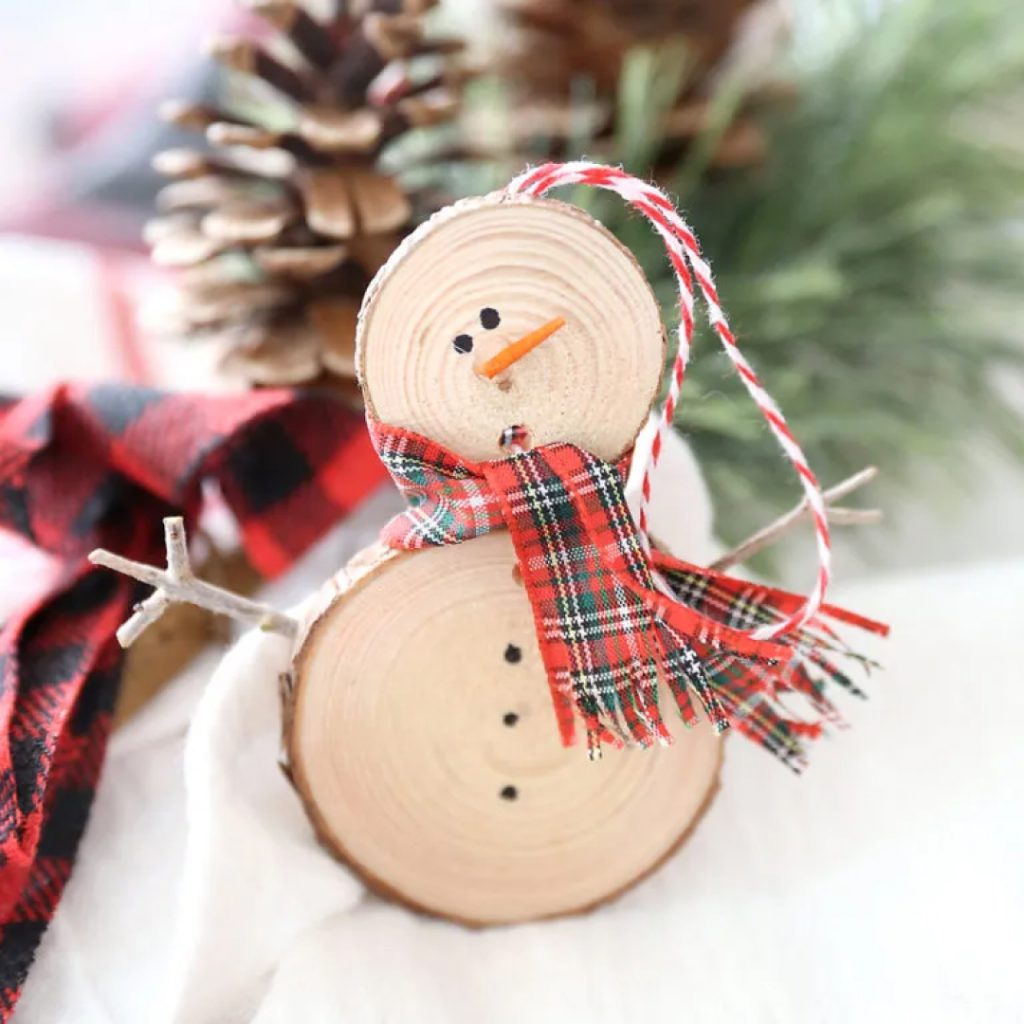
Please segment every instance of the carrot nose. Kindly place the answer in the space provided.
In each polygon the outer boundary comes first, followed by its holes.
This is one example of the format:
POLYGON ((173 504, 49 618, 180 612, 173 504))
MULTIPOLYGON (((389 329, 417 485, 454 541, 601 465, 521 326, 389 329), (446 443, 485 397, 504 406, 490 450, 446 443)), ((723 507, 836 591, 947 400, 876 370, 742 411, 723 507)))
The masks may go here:
POLYGON ((563 317, 557 317, 528 333, 504 348, 477 368, 478 374, 491 379, 512 365, 564 326, 566 321, 563 317))

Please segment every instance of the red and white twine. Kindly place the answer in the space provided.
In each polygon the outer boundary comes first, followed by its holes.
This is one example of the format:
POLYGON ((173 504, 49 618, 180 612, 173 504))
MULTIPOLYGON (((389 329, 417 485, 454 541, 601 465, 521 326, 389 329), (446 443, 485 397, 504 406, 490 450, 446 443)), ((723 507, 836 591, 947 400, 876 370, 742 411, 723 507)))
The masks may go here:
POLYGON ((671 422, 678 403, 691 350, 694 325, 694 277, 704 298, 708 320, 736 371, 798 475, 812 516, 816 535, 819 564, 815 585, 804 604, 783 622, 753 630, 750 635, 757 639, 768 639, 794 631, 814 617, 823 602, 830 576, 831 542, 824 497, 819 484, 782 413, 739 348, 720 303, 710 266, 702 257, 696 237, 668 197, 661 190, 618 169, 586 161, 548 163, 519 175, 505 188, 506 195, 542 196, 555 187, 581 184, 612 191, 643 215, 662 238, 678 284, 680 321, 668 395, 662 407, 655 435, 644 470, 639 518, 641 540, 649 550, 648 521, 652 472, 660 457, 663 435, 671 422))

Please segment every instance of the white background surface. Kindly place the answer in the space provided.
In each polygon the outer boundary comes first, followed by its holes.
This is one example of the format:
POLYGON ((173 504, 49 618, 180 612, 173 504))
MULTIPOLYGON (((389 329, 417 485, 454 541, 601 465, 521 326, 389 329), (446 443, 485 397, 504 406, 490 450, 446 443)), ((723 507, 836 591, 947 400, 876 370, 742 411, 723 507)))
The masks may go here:
MULTIPOLYGON (((415 916, 371 898, 318 848, 276 768, 276 702, 272 651, 239 648, 211 688, 215 660, 206 657, 114 737, 81 856, 15 1018, 20 1023, 118 1024, 167 1020, 291 1022, 612 1022, 650 1018, 699 1024, 994 1023, 1024 1021, 1024 765, 1021 637, 1024 619, 1024 482, 1018 470, 974 445, 981 476, 957 474, 962 500, 944 505, 926 491, 907 499, 876 534, 883 565, 867 566, 852 547, 840 544, 839 579, 860 578, 835 599, 893 624, 894 636, 877 651, 887 669, 870 684, 871 701, 848 708, 855 728, 819 747, 804 778, 796 779, 740 738, 728 742, 721 791, 694 837, 666 867, 618 902, 586 918, 475 933, 415 916), (202 726, 190 739, 190 793, 185 788, 185 736, 203 694, 202 726)), ((55 375, 94 378, 124 376, 101 299, 94 256, 72 245, 0 237, 0 302, 5 322, 0 391, 45 387, 55 375)), ((6 208, 40 184, 28 107, 11 96, 0 104, 6 208)), ((32 21, 14 26, 4 53, 49 88, 56 66, 107 57, 73 16, 43 63, 25 42, 37 38, 32 21)), ((362 524, 327 543, 273 594, 284 605, 327 575, 384 513, 379 505, 362 524)), ((110 3, 156 26, 155 45, 193 50, 200 0, 174 0, 174 16, 153 23, 151 5, 110 3)), ((164 382, 203 380, 210 353, 157 347, 147 353, 155 376, 164 382)), ((699 494, 672 524, 695 559, 708 542, 707 510, 699 494)), ((678 515, 677 495, 693 493, 688 483, 657 516, 678 515)), ((124 49, 120 35, 105 34, 110 53, 124 49)), ((33 4, 10 5, 28 18, 33 4)))
MULTIPOLYGON (((887 666, 870 684, 871 701, 848 707, 855 727, 818 746, 805 777, 794 777, 740 737, 728 740, 721 792, 690 842, 660 871, 622 899, 589 916, 529 926, 475 931, 420 917, 371 897, 316 846, 296 801, 274 765, 278 735, 276 672, 288 655, 274 637, 250 637, 227 658, 210 682, 211 664, 200 665, 115 736, 78 865, 15 1018, 25 1022, 245 1021, 444 1022, 597 1022, 652 1018, 710 1024, 927 1021, 933 1024, 1000 1024, 1024 1019, 1024 985, 1018 963, 1024 944, 1022 681, 1018 650, 1024 607, 1024 561, 879 580, 840 590, 836 600, 893 623, 893 639, 872 645, 887 666)), ((305 593, 384 513, 380 505, 313 555, 274 595, 305 593)), ((708 534, 696 532, 688 546, 708 544, 708 534)), ((694 530, 707 518, 696 501, 694 530)))

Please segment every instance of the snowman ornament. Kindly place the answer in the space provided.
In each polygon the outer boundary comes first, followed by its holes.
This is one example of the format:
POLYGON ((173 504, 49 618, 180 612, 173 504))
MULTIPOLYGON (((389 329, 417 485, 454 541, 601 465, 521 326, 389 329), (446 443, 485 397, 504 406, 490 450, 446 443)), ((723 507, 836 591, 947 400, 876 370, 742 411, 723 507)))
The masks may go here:
MULTIPOLYGON (((455 203, 406 238, 370 284, 359 319, 356 360, 372 439, 409 505, 367 549, 321 589, 298 621, 226 594, 224 610, 294 635, 293 667, 283 686, 285 767, 322 843, 376 889, 417 909, 471 924, 509 923, 575 912, 605 902, 656 868, 688 834, 715 790, 722 753, 721 731, 731 725, 794 767, 802 763, 804 744, 836 717, 825 684, 854 685, 836 663, 849 652, 826 623, 827 617, 879 632, 885 627, 822 603, 828 578, 826 502, 781 414, 736 346, 693 235, 662 192, 615 169, 582 162, 529 170, 499 194, 455 203), (623 485, 634 443, 658 395, 667 345, 658 304, 633 255, 581 208, 542 196, 564 183, 616 191, 662 235, 680 287, 680 327, 662 428, 672 419, 689 352, 696 292, 703 295, 716 333, 798 473, 816 530, 822 567, 807 600, 678 561, 652 547, 646 532, 647 475, 638 522, 626 506, 623 485)), ((176 597, 171 552, 185 543, 178 523, 168 533, 169 574, 148 579, 176 597)), ((126 562, 101 551, 96 561, 130 572, 126 562)))

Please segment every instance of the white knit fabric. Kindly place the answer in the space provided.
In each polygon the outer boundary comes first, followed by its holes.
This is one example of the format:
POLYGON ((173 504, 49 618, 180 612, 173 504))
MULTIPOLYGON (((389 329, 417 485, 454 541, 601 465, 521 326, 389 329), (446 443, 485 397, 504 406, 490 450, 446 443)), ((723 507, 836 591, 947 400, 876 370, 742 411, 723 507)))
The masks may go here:
MULTIPOLYGON (((1024 938, 1023 746, 1018 738, 1024 710, 1019 660, 1011 649, 1024 613, 1024 562, 862 584, 836 598, 894 624, 893 640, 873 646, 888 668, 870 683, 871 701, 852 706, 855 728, 814 751, 808 773, 798 780, 742 738, 728 740, 721 792, 694 836, 664 868, 620 900, 588 916, 528 926, 474 931, 415 915, 371 897, 316 845, 302 812, 275 764, 279 727, 276 674, 288 660, 285 645, 275 636, 249 635, 217 666, 198 664, 115 737, 78 864, 15 1016, 19 1024, 175 1022, 198 1024, 313 1022, 432 1024, 544 1024, 654 1019, 719 1024, 906 1022, 1001 1024, 1021 1020, 1024 984, 1017 960, 1024 938)), ((687 538, 654 508, 654 533, 696 559, 709 556, 710 534, 706 496, 684 448, 662 462, 677 478, 659 490, 692 495, 685 507, 697 532, 687 538)), ((379 498, 377 506, 314 555, 288 583, 299 594, 331 571, 343 548, 360 540, 391 498, 379 498)))

